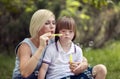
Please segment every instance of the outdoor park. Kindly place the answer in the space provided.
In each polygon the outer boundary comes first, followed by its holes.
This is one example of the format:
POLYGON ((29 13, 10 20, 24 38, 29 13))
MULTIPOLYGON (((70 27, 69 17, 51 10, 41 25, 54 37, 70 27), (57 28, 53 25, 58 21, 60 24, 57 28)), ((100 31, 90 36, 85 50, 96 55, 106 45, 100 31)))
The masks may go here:
POLYGON ((60 16, 67 15, 71 16, 75 19, 77 26, 77 37, 74 42, 79 45, 82 49, 83 51, 83 55, 87 58, 88 62, 91 66, 93 66, 97 64, 104 64, 107 68, 107 75, 106 79, 120 79, 120 66, 119 68, 120 62, 120 12, 120 1, 118 0, 11 0, 13 1, 7 0, 0 0, 0 32, 0 79, 11 79, 12 77, 13 69, 15 65, 15 48, 17 44, 27 37, 30 37, 29 32, 29 23, 32 15, 36 10, 41 9, 47 9, 52 10, 56 17, 56 21, 60 16))

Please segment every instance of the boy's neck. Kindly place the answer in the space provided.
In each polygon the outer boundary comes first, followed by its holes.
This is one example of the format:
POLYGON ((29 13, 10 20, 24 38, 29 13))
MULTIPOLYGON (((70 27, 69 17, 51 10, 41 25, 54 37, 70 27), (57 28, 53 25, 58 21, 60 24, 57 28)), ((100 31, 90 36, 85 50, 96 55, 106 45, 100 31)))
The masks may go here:
POLYGON ((59 41, 61 45, 61 46, 65 52, 68 52, 70 49, 72 42, 71 41, 67 42, 59 41))

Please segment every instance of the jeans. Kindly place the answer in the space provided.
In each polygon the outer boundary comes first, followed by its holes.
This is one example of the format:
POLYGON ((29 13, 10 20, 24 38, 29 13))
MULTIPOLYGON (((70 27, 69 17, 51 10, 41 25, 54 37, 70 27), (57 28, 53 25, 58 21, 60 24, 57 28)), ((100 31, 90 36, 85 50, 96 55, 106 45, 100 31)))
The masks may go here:
POLYGON ((34 72, 31 74, 31 75, 26 78, 22 77, 19 73, 19 75, 15 75, 15 73, 12 78, 13 79, 37 79, 38 77, 38 73, 34 72))
POLYGON ((83 72, 78 75, 73 75, 61 78, 62 79, 94 79, 94 77, 92 75, 92 67, 88 67, 88 69, 87 69, 83 72))

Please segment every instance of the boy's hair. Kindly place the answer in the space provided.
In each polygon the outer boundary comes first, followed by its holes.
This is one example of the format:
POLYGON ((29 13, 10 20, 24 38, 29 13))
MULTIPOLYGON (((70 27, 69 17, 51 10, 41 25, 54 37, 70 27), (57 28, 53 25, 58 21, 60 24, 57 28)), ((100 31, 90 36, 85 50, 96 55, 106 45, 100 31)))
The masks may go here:
MULTIPOLYGON (((73 41, 76 37, 76 24, 73 18, 69 16, 64 16, 62 17, 57 21, 56 26, 55 34, 59 33, 60 30, 65 29, 73 30, 74 34, 74 36, 72 40, 73 41)), ((58 36, 55 36, 55 41, 56 43, 59 38, 58 36)))
POLYGON ((50 10, 44 9, 39 9, 41 10, 37 10, 33 15, 31 19, 30 24, 29 31, 31 36, 33 37, 38 33, 41 28, 50 17, 52 16, 56 17, 55 16, 50 10))

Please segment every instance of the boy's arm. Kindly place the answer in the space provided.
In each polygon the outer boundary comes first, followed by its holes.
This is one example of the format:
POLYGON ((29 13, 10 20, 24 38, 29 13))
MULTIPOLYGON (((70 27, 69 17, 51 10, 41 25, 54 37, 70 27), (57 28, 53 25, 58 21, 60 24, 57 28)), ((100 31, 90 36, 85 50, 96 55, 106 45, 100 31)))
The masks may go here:
POLYGON ((44 63, 42 63, 42 65, 39 71, 38 75, 38 79, 45 79, 45 76, 48 68, 48 64, 44 63))

